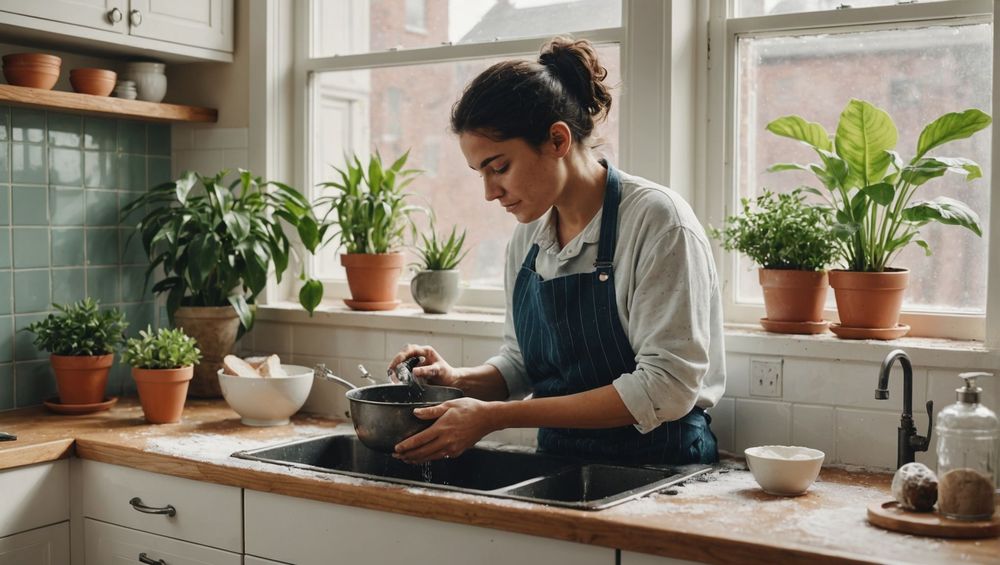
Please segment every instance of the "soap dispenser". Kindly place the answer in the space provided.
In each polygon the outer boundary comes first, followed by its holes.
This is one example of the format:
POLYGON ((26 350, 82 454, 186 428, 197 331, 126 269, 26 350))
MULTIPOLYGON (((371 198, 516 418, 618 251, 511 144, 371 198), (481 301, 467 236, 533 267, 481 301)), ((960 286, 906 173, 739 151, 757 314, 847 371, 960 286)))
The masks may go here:
POLYGON ((995 413, 980 403, 981 388, 975 385, 977 378, 992 377, 989 373, 972 372, 959 374, 965 385, 956 389, 958 402, 950 405, 940 411, 937 418, 938 498, 938 512, 947 517, 962 520, 987 520, 991 518, 995 510, 994 495, 997 480, 998 454, 998 439, 1000 435, 1000 423, 995 413))

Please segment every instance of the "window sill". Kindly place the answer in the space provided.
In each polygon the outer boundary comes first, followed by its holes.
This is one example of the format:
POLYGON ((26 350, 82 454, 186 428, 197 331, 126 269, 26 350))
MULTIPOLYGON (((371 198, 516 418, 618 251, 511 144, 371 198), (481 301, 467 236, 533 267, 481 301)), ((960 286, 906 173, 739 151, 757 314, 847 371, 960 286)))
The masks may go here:
MULTIPOLYGON (((890 341, 840 339, 832 334, 810 335, 772 334, 753 324, 727 324, 725 328, 726 350, 730 353, 870 362, 879 362, 893 349, 905 349, 915 365, 959 369, 1000 370, 1000 353, 989 349, 980 341, 971 341, 914 337, 906 337, 890 341)), ((311 318, 297 303, 285 302, 259 306, 258 320, 268 322, 323 325, 414 332, 495 338, 502 337, 504 321, 503 310, 462 308, 447 314, 426 314, 414 304, 404 304, 395 310, 380 312, 363 312, 351 310, 338 301, 322 303, 311 318)))

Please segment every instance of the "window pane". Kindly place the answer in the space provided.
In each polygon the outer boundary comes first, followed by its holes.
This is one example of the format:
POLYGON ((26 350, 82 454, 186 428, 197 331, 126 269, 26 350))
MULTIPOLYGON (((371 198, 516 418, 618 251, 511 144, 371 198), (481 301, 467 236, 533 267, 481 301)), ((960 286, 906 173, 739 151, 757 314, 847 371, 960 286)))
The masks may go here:
POLYGON ((846 5, 852 8, 858 8, 893 5, 903 3, 898 0, 730 0, 733 4, 734 16, 739 17, 744 17, 801 12, 808 12, 834 10, 846 5))
MULTIPOLYGON (((365 70, 320 73, 314 78, 313 164, 311 185, 335 178, 332 166, 343 167, 343 152, 358 152, 362 159, 375 147, 387 161, 410 149, 408 166, 425 171, 407 189, 416 194, 414 203, 433 208, 439 232, 455 225, 468 231, 466 243, 471 250, 460 266, 463 280, 477 287, 502 287, 505 247, 517 222, 497 202, 485 202, 482 182, 477 173, 470 170, 460 150, 457 137, 449 131, 450 111, 466 84, 480 72, 497 60, 479 60, 365 70)), ((612 93, 617 97, 608 120, 598 126, 593 141, 602 142, 601 152, 613 162, 617 162, 619 93, 617 89, 612 93)), ((330 246, 323 251, 316 264, 317 275, 324 278, 343 278, 338 252, 330 246)), ((599 57, 608 70, 607 85, 620 85, 619 47, 615 45, 598 46, 599 57)), ((425 217, 419 217, 418 224, 422 230, 428 225, 425 217)), ((406 263, 416 262, 416 257, 410 252, 406 263)))
POLYGON ((479 43, 528 37, 543 37, 592 29, 619 27, 621 23, 621 0, 438 0, 408 1, 390 0, 312 0, 313 53, 315 57, 437 46, 444 44, 479 43))
MULTIPOLYGON (((782 115, 796 114, 820 124, 833 135, 841 112, 851 98, 865 99, 890 113, 900 133, 897 148, 905 162, 912 158, 921 128, 944 113, 973 108, 991 111, 992 29, 987 24, 825 35, 739 39, 738 65, 737 182, 740 196, 754 196, 765 187, 784 192, 802 185, 821 187, 813 175, 799 172, 766 173, 767 166, 779 162, 813 163, 818 158, 806 145, 766 132, 765 125, 782 115)), ((981 239, 962 227, 928 224, 920 232, 935 253, 929 258, 914 244, 899 255, 893 265, 912 269, 905 308, 984 313, 985 303, 989 205, 990 134, 988 129, 968 139, 952 142, 930 153, 934 155, 971 158, 983 167, 985 177, 969 183, 953 173, 926 183, 917 191, 915 198, 953 197, 966 203, 980 215, 985 233, 981 239)), ((761 294, 751 262, 741 257, 738 272, 738 301, 761 302, 761 294)))

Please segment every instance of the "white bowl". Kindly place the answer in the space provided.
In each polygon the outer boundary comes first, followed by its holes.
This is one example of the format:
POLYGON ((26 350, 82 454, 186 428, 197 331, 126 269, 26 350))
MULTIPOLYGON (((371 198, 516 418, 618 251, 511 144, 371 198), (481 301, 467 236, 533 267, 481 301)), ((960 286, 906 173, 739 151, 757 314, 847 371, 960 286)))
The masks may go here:
POLYGON ((314 379, 313 369, 308 367, 282 364, 282 368, 289 376, 259 378, 234 376, 223 373, 224 369, 218 370, 218 377, 223 395, 230 407, 240 415, 244 424, 252 426, 274 426, 288 424, 290 416, 297 412, 304 404, 310 392, 314 379))
POLYGON ((135 82, 137 93, 137 99, 152 102, 161 102, 165 96, 167 88, 167 79, 165 75, 157 73, 144 71, 129 71, 122 76, 127 80, 135 82))
POLYGON ((747 463, 754 478, 764 491, 770 494, 784 496, 795 496, 803 494, 815 480, 820 471, 825 455, 822 451, 805 447, 772 445, 747 448, 745 452, 747 463))

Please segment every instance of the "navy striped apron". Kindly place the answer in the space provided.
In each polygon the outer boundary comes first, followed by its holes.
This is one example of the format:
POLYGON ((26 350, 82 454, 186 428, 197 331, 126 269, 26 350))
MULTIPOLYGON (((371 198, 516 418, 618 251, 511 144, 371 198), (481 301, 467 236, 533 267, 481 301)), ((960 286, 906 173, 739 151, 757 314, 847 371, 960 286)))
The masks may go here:
MULTIPOLYGON (((539 245, 533 244, 523 262, 514 285, 513 314, 516 335, 536 398, 570 395, 605 386, 623 374, 636 369, 635 353, 618 317, 614 279, 613 259, 617 234, 617 220, 621 191, 618 171, 607 163, 607 177, 595 272, 569 275, 545 280, 534 271, 539 245)), ((711 463, 717 460, 716 440, 709 427, 710 417, 700 408, 696 407, 680 420, 662 424, 648 434, 640 434, 633 425, 603 429, 540 428, 538 434, 539 449, 543 451, 622 463, 711 463)))

